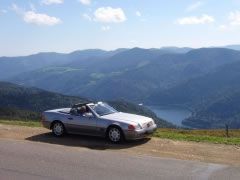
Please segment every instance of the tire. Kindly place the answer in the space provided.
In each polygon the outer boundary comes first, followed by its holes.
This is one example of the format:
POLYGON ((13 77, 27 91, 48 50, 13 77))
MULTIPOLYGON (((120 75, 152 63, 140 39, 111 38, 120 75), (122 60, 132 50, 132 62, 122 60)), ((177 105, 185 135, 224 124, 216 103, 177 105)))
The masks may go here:
POLYGON ((63 136, 65 132, 65 129, 63 123, 62 123, 58 121, 56 123, 55 121, 53 125, 52 126, 52 132, 54 136, 59 137, 63 136))
POLYGON ((122 141, 123 139, 123 135, 122 131, 119 127, 113 126, 109 128, 107 134, 108 139, 113 143, 118 143, 122 141))

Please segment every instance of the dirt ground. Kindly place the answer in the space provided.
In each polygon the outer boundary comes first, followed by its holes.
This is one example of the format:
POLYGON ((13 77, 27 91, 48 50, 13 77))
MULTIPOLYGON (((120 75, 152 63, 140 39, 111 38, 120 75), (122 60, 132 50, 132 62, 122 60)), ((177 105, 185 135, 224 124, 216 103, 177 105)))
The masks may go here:
POLYGON ((121 144, 112 144, 102 138, 90 137, 86 136, 74 135, 67 135, 61 138, 54 137, 49 130, 42 128, 35 128, 19 126, 8 125, 4 125, 0 124, 0 139, 12 139, 28 141, 44 143, 60 145, 66 146, 70 148, 85 148, 103 151, 103 150, 107 150, 116 151, 123 153, 129 153, 139 155, 147 155, 159 157, 167 157, 185 160, 194 160, 198 161, 216 163, 232 165, 240 166, 240 146, 238 146, 219 144, 199 143, 193 142, 177 141, 155 138, 149 138, 141 140, 135 141, 125 142, 121 144))

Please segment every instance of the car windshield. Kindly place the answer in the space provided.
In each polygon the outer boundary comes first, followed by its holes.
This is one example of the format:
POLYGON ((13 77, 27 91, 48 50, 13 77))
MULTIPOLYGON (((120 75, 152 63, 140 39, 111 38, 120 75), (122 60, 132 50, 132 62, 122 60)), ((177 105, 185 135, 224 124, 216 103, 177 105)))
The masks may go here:
POLYGON ((118 111, 114 109, 114 108, 110 106, 106 103, 103 103, 102 102, 92 105, 89 106, 97 113, 97 114, 101 116, 114 113, 118 112, 118 111))

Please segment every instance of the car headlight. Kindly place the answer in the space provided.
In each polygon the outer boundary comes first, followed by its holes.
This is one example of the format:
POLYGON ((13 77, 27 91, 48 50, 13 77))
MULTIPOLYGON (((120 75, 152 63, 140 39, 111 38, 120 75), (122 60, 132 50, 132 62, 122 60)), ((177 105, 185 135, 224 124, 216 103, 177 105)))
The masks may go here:
POLYGON ((132 131, 142 129, 141 125, 139 124, 137 125, 128 125, 128 130, 132 131))

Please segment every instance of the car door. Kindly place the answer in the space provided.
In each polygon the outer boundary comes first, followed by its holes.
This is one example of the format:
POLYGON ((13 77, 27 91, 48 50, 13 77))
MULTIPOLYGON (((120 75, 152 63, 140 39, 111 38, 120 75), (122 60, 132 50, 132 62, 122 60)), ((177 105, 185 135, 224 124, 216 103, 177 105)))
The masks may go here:
POLYGON ((96 118, 94 116, 88 117, 81 115, 70 115, 72 116, 68 118, 68 130, 69 128, 72 133, 82 134, 95 135, 96 135, 96 118))

